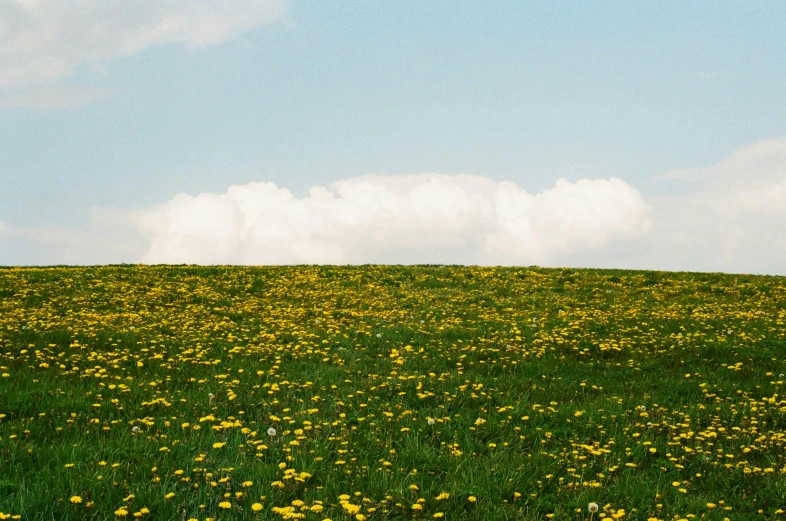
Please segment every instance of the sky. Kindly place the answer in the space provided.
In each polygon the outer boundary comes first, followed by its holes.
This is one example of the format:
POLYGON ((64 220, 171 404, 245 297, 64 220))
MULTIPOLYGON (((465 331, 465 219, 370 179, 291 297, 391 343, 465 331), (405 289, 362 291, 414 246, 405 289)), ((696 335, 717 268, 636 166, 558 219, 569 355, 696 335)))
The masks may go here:
POLYGON ((60 0, 0 0, 0 265, 102 264, 111 263, 310 264, 418 263, 561 266, 786 275, 786 3, 779 1, 524 2, 414 1, 381 2, 274 0, 60 0))

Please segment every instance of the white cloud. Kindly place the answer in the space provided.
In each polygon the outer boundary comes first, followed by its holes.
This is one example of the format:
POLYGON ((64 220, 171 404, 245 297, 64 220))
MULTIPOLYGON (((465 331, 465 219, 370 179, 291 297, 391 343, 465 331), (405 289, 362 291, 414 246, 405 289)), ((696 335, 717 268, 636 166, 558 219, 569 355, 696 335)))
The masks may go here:
POLYGON ((674 179, 718 186, 722 185, 727 188, 737 186, 741 183, 751 183, 776 182, 786 177, 786 136, 765 139, 737 149, 716 164, 704 167, 671 170, 655 176, 658 179, 674 179))
POLYGON ((698 168, 670 171, 655 177, 663 182, 671 183, 675 195, 649 200, 653 207, 653 230, 647 242, 649 247, 637 260, 647 268, 778 274, 786 274, 786 263, 782 260, 786 254, 786 136, 760 141, 734 151, 716 164, 698 168))
POLYGON ((786 212, 786 136, 777 138, 763 140, 740 148, 714 165, 697 168, 670 171, 655 177, 656 179, 675 180, 681 183, 690 201, 695 204, 715 213, 724 218, 737 218, 746 213, 763 213, 773 215, 779 215, 786 212))
POLYGON ((744 208, 754 211, 762 212, 770 215, 774 217, 786 215, 786 173, 780 182, 762 183, 757 186, 747 189, 741 190, 737 195, 736 204, 744 208))
POLYGON ((616 178, 572 182, 561 180, 539 194, 529 193, 517 185, 476 176, 427 174, 396 176, 364 176, 341 180, 325 187, 315 186, 302 198, 284 188, 263 182, 231 187, 223 194, 178 195, 154 207, 132 210, 92 209, 90 224, 81 228, 0 226, 0 264, 26 264, 126 262, 219 264, 367 263, 524 264, 687 271, 714 271, 786 275, 786 139, 769 139, 733 152, 713 166, 680 170, 679 176, 658 176, 660 183, 670 185, 669 195, 643 197, 635 188, 616 178))
POLYGON ((109 92, 105 89, 92 87, 72 85, 40 85, 16 90, 10 94, 0 96, 0 109, 31 109, 45 112, 50 110, 79 109, 96 100, 105 97, 109 92))
POLYGON ((643 236, 649 227, 648 208, 638 191, 619 179, 581 180, 574 184, 560 179, 554 187, 539 194, 530 194, 513 183, 500 183, 480 176, 420 174, 401 176, 363 176, 339 181, 327 187, 313 187, 305 198, 296 198, 291 192, 272 183, 255 183, 230 187, 225 194, 178 195, 162 205, 139 212, 135 220, 150 246, 141 261, 148 263, 251 264, 334 263, 477 263, 481 264, 548 263, 555 255, 598 248, 615 241, 643 236))
POLYGON ((137 261, 145 250, 145 243, 136 230, 133 218, 134 212, 92 206, 89 210, 89 221, 86 226, 76 227, 67 227, 54 224, 44 224, 32 226, 16 226, 0 223, 0 265, 38 265, 69 264, 80 265, 110 263, 132 263, 137 261))
POLYGON ((149 47, 177 43, 195 47, 201 47, 233 39, 243 32, 263 25, 283 16, 284 0, 134 0, 60 0, 53 2, 30 0, 0 0, 0 88, 14 88, 56 80, 72 75, 77 67, 83 64, 99 64, 108 59, 135 54, 149 47))

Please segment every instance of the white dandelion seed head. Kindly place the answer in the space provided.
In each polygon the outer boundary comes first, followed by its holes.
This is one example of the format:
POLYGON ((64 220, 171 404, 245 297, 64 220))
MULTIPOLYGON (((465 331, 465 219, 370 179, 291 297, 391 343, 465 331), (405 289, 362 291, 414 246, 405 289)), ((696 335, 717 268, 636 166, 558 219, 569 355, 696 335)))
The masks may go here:
POLYGON ((376 338, 380 338, 383 336, 379 333, 377 333, 376 336, 376 338))
POLYGON ((132 428, 132 432, 135 433, 137 433, 141 431, 140 427, 138 426, 133 426, 132 428))
POLYGON ((427 421, 428 425, 433 425, 435 424, 435 420, 430 418, 427 421))
POLYGON ((420 320, 420 324, 424 324, 426 322, 424 320, 420 320))
POLYGON ((641 405, 640 407, 639 405, 639 410, 642 412, 646 412, 647 409, 645 405, 641 405))
POLYGON ((588 509, 590 513, 594 513, 598 512, 599 508, 598 504, 594 502, 592 502, 588 504, 588 509))
POLYGON ((267 430, 267 434, 272 437, 275 436, 276 436, 277 432, 275 428, 271 427, 267 430))
POLYGON ((208 395, 209 399, 213 399, 214 398, 214 394, 213 393, 209 393, 208 395))
POLYGON ((134 330, 135 332, 135 328, 134 326, 130 326, 129 330, 133 332, 134 330))

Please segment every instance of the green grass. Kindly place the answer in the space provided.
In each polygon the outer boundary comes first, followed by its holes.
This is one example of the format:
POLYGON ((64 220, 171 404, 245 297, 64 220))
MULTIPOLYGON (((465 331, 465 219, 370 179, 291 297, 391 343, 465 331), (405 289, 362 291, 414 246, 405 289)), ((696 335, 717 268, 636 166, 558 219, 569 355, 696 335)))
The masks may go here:
POLYGON ((786 505, 786 277, 564 269, 421 266, 305 267, 172 267, 0 268, 0 513, 28 520, 93 519, 289 519, 324 520, 443 519, 590 519, 587 503, 597 502, 604 518, 643 519, 778 519, 786 505))

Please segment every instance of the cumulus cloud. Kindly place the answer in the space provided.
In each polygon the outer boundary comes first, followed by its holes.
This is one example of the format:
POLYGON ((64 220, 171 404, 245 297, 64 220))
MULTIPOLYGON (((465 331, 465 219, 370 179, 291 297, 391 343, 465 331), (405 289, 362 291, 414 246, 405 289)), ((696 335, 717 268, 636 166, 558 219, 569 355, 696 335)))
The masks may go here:
POLYGON ((772 139, 741 148, 713 165, 659 175, 658 195, 642 196, 637 189, 617 178, 571 181, 560 180, 541 193, 530 193, 515 184, 477 176, 428 174, 393 176, 369 175, 341 180, 326 186, 315 186, 301 198, 277 184, 261 182, 229 187, 225 193, 179 194, 157 206, 130 210, 92 208, 88 225, 80 228, 0 226, 0 264, 90 264, 109 262, 226 264, 367 263, 421 263, 560 266, 779 274, 786 274, 786 139, 772 139))
POLYGON ((476 263, 480 264, 547 263, 560 254, 603 248, 606 244, 645 235, 649 226, 649 208, 637 190, 618 178, 572 182, 558 180, 554 187, 534 195, 513 183, 499 182, 483 177, 464 175, 419 174, 402 176, 364 176, 342 180, 326 187, 314 186, 304 198, 295 197, 290 191, 269 182, 230 187, 225 194, 177 195, 166 203, 138 212, 134 219, 150 246, 141 259, 146 263, 259 264, 334 263, 476 263))
POLYGON ((109 92, 105 89, 85 86, 69 85, 41 85, 28 88, 0 97, 0 109, 31 109, 44 112, 53 110, 76 109, 82 108, 91 102, 105 97, 109 92))
POLYGON ((283 16, 284 0, 137 0, 130 2, 123 0, 61 0, 54 2, 45 2, 38 0, 0 0, 0 88, 16 88, 69 77, 81 64, 96 64, 115 57, 132 55, 150 47, 176 43, 194 47, 201 47, 233 39, 243 32, 261 26, 283 16))

